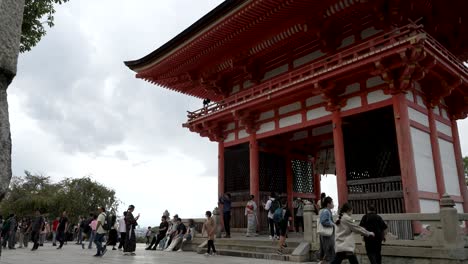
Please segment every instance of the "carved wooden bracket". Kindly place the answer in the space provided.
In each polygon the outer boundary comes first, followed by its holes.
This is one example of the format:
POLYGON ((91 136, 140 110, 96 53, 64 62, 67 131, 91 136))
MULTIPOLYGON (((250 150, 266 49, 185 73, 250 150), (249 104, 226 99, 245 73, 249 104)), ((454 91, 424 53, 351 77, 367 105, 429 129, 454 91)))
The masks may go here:
POLYGON ((226 138, 226 134, 223 129, 227 128, 225 124, 217 123, 213 123, 201 122, 203 123, 193 124, 183 124, 183 127, 187 127, 191 132, 195 132, 197 133, 202 137, 207 137, 212 141, 222 142, 226 138))
POLYGON ((328 111, 332 112, 340 110, 340 109, 346 105, 346 99, 345 99, 339 96, 344 93, 346 89, 345 86, 336 86, 336 82, 330 82, 326 83, 316 83, 314 84, 314 88, 319 90, 321 93, 323 99, 327 102, 326 109, 328 111))
POLYGON ((464 82, 460 79, 450 84, 448 84, 446 80, 441 80, 439 86, 426 86, 430 88, 428 88, 424 89, 425 94, 424 98, 427 106, 429 108, 433 108, 439 104, 441 100, 442 99, 450 95, 454 89, 455 89, 463 83, 464 82))
POLYGON ((240 125, 244 126, 247 133, 252 134, 256 132, 259 128, 259 124, 256 122, 259 118, 259 114, 255 112, 239 111, 232 111, 233 115, 235 119, 240 121, 240 125))

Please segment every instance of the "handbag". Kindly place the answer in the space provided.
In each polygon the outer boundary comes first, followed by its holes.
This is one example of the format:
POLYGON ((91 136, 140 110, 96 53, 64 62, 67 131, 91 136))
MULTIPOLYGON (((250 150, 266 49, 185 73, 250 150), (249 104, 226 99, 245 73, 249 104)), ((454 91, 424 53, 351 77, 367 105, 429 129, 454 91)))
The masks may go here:
POLYGON ((334 229, 333 227, 327 227, 323 226, 320 222, 320 216, 317 220, 317 233, 322 236, 332 236, 334 229))

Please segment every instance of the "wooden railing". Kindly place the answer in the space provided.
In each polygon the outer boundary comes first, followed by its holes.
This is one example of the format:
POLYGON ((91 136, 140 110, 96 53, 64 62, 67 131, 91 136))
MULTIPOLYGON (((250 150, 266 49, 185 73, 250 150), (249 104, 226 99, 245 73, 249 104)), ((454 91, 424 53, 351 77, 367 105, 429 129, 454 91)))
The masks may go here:
POLYGON ((468 80, 468 68, 463 65, 463 62, 452 54, 432 37, 425 32, 422 27, 414 24, 409 25, 399 28, 384 34, 379 35, 365 42, 353 46, 343 51, 311 63, 286 73, 257 85, 249 89, 235 94, 217 103, 213 103, 205 107, 192 112, 187 110, 188 124, 218 112, 236 107, 266 96, 270 98, 274 96, 282 96, 285 90, 291 92, 311 83, 315 83, 331 77, 334 75, 348 71, 366 64, 371 63, 381 58, 403 51, 415 43, 422 42, 431 48, 433 54, 437 54, 442 59, 446 60, 447 64, 457 69, 461 73, 461 77, 464 81, 468 80))

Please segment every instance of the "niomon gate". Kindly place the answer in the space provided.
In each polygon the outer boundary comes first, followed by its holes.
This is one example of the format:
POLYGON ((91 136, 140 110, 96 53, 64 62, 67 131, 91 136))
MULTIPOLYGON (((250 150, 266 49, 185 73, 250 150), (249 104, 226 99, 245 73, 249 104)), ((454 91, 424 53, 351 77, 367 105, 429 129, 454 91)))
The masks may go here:
MULTIPOLYGON (((468 212, 467 196, 456 120, 466 118, 468 110, 468 70, 461 60, 467 58, 468 35, 465 14, 467 2, 454 0, 450 6, 429 0, 395 1, 340 1, 259 0, 255 1, 226 1, 163 46, 141 59, 125 63, 137 73, 137 77, 166 88, 200 98, 207 98, 215 103, 188 114, 188 120, 183 126, 218 143, 218 193, 230 192, 233 197, 232 228, 245 228, 244 207, 250 194, 254 194, 259 205, 273 190, 286 198, 291 209, 293 199, 299 197, 315 201, 320 197, 320 174, 336 174, 339 204, 349 201, 353 206, 355 213, 364 213, 367 203, 375 203, 379 213, 399 213, 438 212, 440 197, 445 193, 451 194, 460 212, 468 212), (417 24, 407 22, 424 18, 417 24)), ((402 235, 411 236, 411 223, 390 227, 402 235)), ((258 218, 262 229, 266 228, 267 211, 260 209, 258 218)))

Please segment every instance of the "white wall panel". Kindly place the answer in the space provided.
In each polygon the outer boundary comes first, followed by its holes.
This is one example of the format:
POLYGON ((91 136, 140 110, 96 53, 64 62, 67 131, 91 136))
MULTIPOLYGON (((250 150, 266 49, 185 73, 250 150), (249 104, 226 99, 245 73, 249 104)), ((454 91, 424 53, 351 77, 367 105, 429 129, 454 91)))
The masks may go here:
POLYGON ((306 105, 307 107, 311 106, 324 102, 324 101, 321 95, 316 95, 318 96, 311 97, 306 100, 306 105))
POLYGON ((366 81, 366 87, 369 88, 374 87, 381 84, 383 84, 386 82, 379 76, 375 76, 370 78, 366 81))
POLYGON ((294 103, 280 107, 278 111, 278 112, 280 115, 292 112, 301 109, 301 102, 296 102, 294 103))
POLYGON ((239 131, 238 134, 238 138, 240 139, 248 137, 250 135, 245 131, 247 130, 243 129, 239 131))
POLYGON ((368 104, 370 104, 386 100, 391 98, 391 95, 384 94, 383 90, 377 90, 372 92, 371 92, 367 94, 367 98, 368 104))
POLYGON ((414 102, 414 97, 413 92, 409 91, 409 92, 405 94, 407 95, 405 95, 407 99, 408 100, 412 102, 414 102))
POLYGON ((306 130, 302 130, 304 131, 299 131, 294 133, 292 139, 291 137, 290 141, 294 141, 306 138, 308 137, 308 131, 306 130))
POLYGON ((441 153, 442 166, 446 191, 450 195, 460 195, 460 190, 455 156, 453 144, 452 143, 442 139, 439 139, 440 155, 441 153))
POLYGON ((259 119, 260 121, 263 120, 271 118, 275 117, 274 116, 274 110, 269 110, 271 111, 262 112, 260 115, 259 119))
POLYGON ((324 134, 331 133, 333 132, 333 128, 332 124, 330 124, 322 126, 312 129, 312 135, 315 136, 321 135, 324 134))
POLYGON ((411 127, 411 136, 413 149, 417 180, 418 190, 422 191, 433 192, 437 192, 437 188, 433 160, 430 138, 429 134, 418 129, 411 127))
POLYGON ((307 111, 307 120, 311 120, 318 119, 318 118, 326 116, 331 114, 330 112, 326 111, 325 107, 321 107, 317 108, 307 111))
POLYGON ((301 114, 297 114, 295 115, 294 115, 282 118, 279 121, 279 127, 281 128, 293 125, 298 124, 302 122, 302 116, 301 114))
POLYGON ((263 80, 266 80, 272 78, 288 71, 288 64, 286 64, 271 70, 265 73, 263 80))
POLYGON ((354 43, 355 42, 355 38, 353 34, 352 36, 349 36, 343 39, 341 45, 337 48, 342 48, 350 45, 354 43))
POLYGON ((441 109, 442 115, 442 117, 446 119, 449 119, 447 111, 443 108, 441 109))
POLYGON ((436 121, 436 126, 438 131, 446 135, 451 136, 452 136, 452 132, 451 127, 439 121, 436 121))
POLYGON ((360 90, 360 84, 358 83, 355 83, 348 85, 346 88, 344 95, 345 95, 357 92, 360 90))
POLYGON ((421 213, 437 213, 441 210, 440 209, 439 201, 435 200, 432 200, 420 199, 420 205, 421 213))
POLYGON ((425 108, 427 107, 425 105, 423 99, 419 94, 418 96, 417 94, 416 99, 417 104, 425 108))
POLYGON ((236 93, 240 91, 240 85, 236 85, 234 86, 233 87, 231 93, 232 94, 236 93))
POLYGON ((417 122, 428 127, 429 127, 428 115, 427 117, 427 115, 416 110, 410 107, 408 107, 408 112, 410 120, 416 121, 417 122))
POLYGON ((259 134, 271 131, 275 129, 275 122, 273 121, 265 123, 264 123, 260 125, 259 130, 256 132, 259 134))
POLYGON ((317 50, 293 61, 293 66, 296 67, 297 67, 312 61, 325 55, 325 53, 323 53, 319 50, 317 50))
POLYGON ((348 99, 346 105, 340 110, 344 111, 348 110, 362 106, 361 97, 362 96, 356 96, 348 99))
POLYGON ((235 140, 235 132, 231 132, 233 133, 230 133, 227 135, 225 140, 223 141, 225 142, 229 142, 235 140))
POLYGON ((372 36, 378 33, 382 32, 382 30, 378 30, 373 27, 368 27, 370 28, 364 29, 361 33, 361 38, 364 39, 368 37, 372 36))
POLYGON ((463 204, 461 203, 455 203, 455 208, 457 209, 458 213, 464 213, 463 204))
POLYGON ((231 130, 235 128, 235 122, 231 122, 227 124, 225 131, 231 130))

